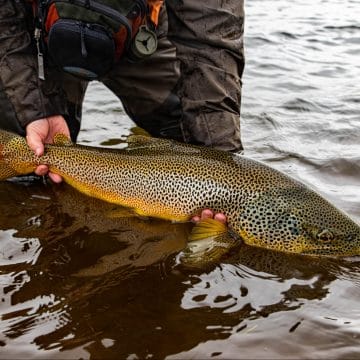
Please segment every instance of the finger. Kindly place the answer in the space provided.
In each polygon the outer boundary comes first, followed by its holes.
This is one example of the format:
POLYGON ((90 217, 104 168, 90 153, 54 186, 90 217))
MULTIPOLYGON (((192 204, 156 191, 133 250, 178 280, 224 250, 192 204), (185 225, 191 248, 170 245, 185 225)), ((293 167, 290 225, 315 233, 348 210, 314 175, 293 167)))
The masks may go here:
POLYGON ((49 172, 51 173, 48 174, 50 179, 55 183, 60 183, 64 180, 63 179, 60 175, 53 173, 49 172))
POLYGON ((53 139, 56 134, 60 133, 66 135, 70 140, 70 131, 66 122, 66 121, 63 116, 59 115, 54 115, 56 116, 51 116, 47 118, 50 129, 48 136, 48 142, 51 143, 53 142, 53 139))
POLYGON ((225 215, 221 213, 217 213, 216 215, 215 213, 214 220, 216 220, 224 224, 228 223, 227 222, 227 219, 225 215))
POLYGON ((208 209, 204 209, 203 211, 202 209, 201 216, 201 220, 210 219, 208 218, 213 218, 214 216, 214 214, 212 210, 208 209))
POLYGON ((200 220, 200 216, 195 216, 193 217, 192 217, 191 221, 195 223, 199 222, 200 220))
POLYGON ((43 176, 47 174, 48 172, 48 167, 45 165, 39 165, 35 170, 35 174, 41 176, 43 176))

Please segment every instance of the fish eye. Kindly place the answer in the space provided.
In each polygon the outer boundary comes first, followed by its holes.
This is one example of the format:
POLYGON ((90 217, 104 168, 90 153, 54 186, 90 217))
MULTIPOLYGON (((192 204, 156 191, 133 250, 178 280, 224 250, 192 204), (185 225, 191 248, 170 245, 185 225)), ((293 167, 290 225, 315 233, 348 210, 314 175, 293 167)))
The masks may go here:
POLYGON ((330 230, 326 229, 322 230, 316 235, 317 239, 323 241, 323 242, 327 242, 332 240, 334 239, 334 235, 330 230))

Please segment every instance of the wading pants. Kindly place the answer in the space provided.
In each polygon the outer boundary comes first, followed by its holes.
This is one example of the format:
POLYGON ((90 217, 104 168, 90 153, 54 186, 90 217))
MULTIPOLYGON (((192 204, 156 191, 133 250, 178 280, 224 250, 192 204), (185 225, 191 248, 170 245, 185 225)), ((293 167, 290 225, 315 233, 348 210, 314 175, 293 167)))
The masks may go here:
MULTIPOLYGON (((100 79, 121 101, 126 112, 134 122, 154 136, 174 139, 194 144, 201 144, 231 151, 241 150, 240 129, 241 78, 244 66, 243 43, 243 25, 244 21, 243 0, 166 0, 160 14, 158 32, 158 49, 152 56, 140 62, 132 63, 124 59, 108 74, 100 79)), ((21 133, 28 122, 45 116, 41 115, 61 114, 66 117, 74 139, 80 127, 81 107, 86 87, 86 83, 48 68, 45 82, 31 85, 33 87, 40 86, 42 90, 41 98, 43 110, 36 113, 37 109, 33 109, 31 116, 27 116, 26 108, 19 117, 17 110, 21 106, 30 106, 37 101, 32 88, 32 96, 26 96, 26 79, 9 60, 20 61, 8 50, 4 50, 1 40, 3 32, 0 36, 0 54, 3 60, 0 64, 0 71, 5 73, 0 75, 0 104, 2 115, 0 127, 11 129, 21 133), (9 90, 10 77, 23 84, 24 88, 16 95, 9 90), (58 101, 59 92, 65 101, 58 101), (13 103, 26 102, 21 105, 13 103)), ((30 41, 27 36, 17 46, 25 49, 30 41)), ((36 60, 32 64, 33 68, 26 71, 36 70, 36 60)), ((4 24, 0 22, 0 30, 4 29, 4 24)), ((15 48, 13 54, 19 55, 15 48)))

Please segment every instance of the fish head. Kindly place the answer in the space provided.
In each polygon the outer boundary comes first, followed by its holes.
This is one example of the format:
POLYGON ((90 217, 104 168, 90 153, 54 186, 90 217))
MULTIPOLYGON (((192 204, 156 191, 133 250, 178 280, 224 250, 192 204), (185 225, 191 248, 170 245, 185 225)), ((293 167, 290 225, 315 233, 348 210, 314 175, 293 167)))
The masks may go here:
POLYGON ((360 233, 357 224, 353 223, 351 219, 342 219, 342 226, 323 226, 315 224, 304 223, 300 226, 302 230, 298 241, 303 244, 301 253, 311 255, 349 256, 360 255, 360 233), (345 221, 349 221, 348 225, 345 221))
POLYGON ((265 194, 260 194, 250 206, 246 207, 242 216, 240 233, 246 243, 265 248, 281 251, 310 255, 333 256, 349 256, 360 255, 360 226, 347 215, 338 209, 318 194, 304 186, 300 186, 290 189, 284 189, 265 194))

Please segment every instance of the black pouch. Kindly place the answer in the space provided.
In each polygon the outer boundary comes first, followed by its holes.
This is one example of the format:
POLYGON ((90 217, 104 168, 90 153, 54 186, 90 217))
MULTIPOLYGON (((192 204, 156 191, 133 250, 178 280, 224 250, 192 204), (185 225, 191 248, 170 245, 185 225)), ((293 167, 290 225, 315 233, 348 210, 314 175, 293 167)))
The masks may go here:
POLYGON ((52 61, 63 70, 76 76, 88 80, 94 80, 108 72, 113 67, 115 59, 115 41, 107 29, 103 25, 86 23, 81 21, 69 19, 59 19, 51 28, 48 35, 47 42, 48 55, 50 55, 52 61))

